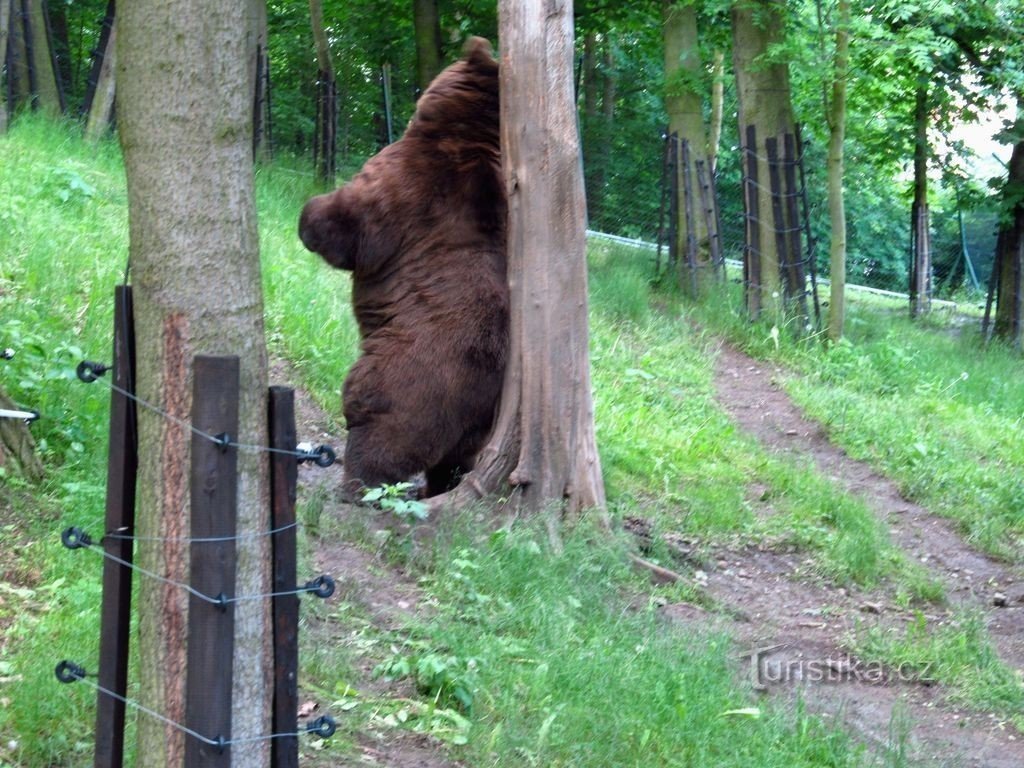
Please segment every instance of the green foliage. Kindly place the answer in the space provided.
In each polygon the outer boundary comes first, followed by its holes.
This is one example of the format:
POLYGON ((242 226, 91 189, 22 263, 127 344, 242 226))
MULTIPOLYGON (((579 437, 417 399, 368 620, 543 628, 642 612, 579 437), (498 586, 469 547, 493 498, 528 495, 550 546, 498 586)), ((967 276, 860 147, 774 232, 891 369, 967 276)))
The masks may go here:
POLYGON ((367 490, 362 497, 362 501, 366 503, 374 503, 381 509, 394 514, 401 519, 409 521, 425 521, 428 516, 428 508, 427 504, 415 498, 410 498, 410 493, 414 491, 414 484, 410 482, 400 482, 395 484, 387 484, 367 490))
POLYGON ((935 622, 918 611, 914 620, 902 628, 887 628, 878 626, 856 632, 853 641, 858 653, 862 658, 882 661, 906 676, 928 680, 948 686, 954 700, 975 708, 991 711, 1008 718, 1019 728, 1024 726, 1024 682, 1019 671, 1013 670, 1000 660, 989 639, 985 616, 975 613, 963 613, 947 621, 935 622))
POLYGON ((399 671, 416 674, 417 663, 427 651, 439 658, 444 681, 451 670, 460 681, 472 669, 473 723, 468 742, 458 756, 470 764, 607 766, 611 765, 862 766, 865 755, 845 738, 805 712, 787 713, 762 699, 756 702, 733 679, 730 643, 721 634, 666 627, 654 603, 629 605, 630 584, 637 584, 616 544, 584 523, 567 537, 563 554, 551 553, 541 526, 527 525, 481 538, 473 529, 459 526, 450 545, 443 542, 425 583, 438 604, 438 615, 415 629, 418 651, 398 658, 399 671))

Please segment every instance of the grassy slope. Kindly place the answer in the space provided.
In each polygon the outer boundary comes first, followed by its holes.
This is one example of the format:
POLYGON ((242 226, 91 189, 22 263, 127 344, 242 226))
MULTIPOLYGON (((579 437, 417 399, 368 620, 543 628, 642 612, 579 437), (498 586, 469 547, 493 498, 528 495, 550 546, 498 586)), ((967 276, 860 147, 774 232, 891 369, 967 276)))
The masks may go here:
MULTIPOLYGON (((445 621, 409 631, 424 648, 442 649, 469 676, 475 704, 467 760, 488 764, 491 750, 510 757, 526 753, 546 764, 650 764, 649 758, 682 764, 855 765, 861 760, 845 738, 810 717, 765 710, 762 717, 723 714, 752 704, 728 669, 729 645, 722 637, 668 633, 649 610, 628 609, 625 595, 642 590, 611 549, 588 538, 585 529, 569 539, 566 556, 553 557, 527 529, 506 538, 438 555, 427 574, 445 621)), ((13 477, 3 478, 4 543, 17 542, 36 564, 29 594, 10 596, 0 607, 15 624, 0 648, 0 664, 15 678, 0 691, 0 725, 4 738, 20 738, 19 765, 79 764, 91 728, 89 692, 53 683, 52 664, 67 656, 94 668, 99 569, 89 553, 66 553, 56 541, 61 527, 74 523, 98 529, 102 508, 106 390, 69 380, 69 372, 81 356, 102 359, 109 355, 110 292, 123 270, 127 252, 124 185, 115 147, 86 148, 68 131, 28 119, 0 141, 0 154, 17 160, 0 168, 0 345, 17 347, 19 356, 0 370, 3 383, 17 401, 39 408, 46 418, 33 427, 53 472, 44 492, 28 494, 13 477), (60 722, 65 726, 39 735, 38 722, 60 722)), ((711 365, 704 341, 672 309, 652 316, 643 265, 611 251, 594 251, 592 336, 598 431, 610 500, 617 514, 645 513, 663 527, 713 537, 782 537, 814 552, 823 575, 864 585, 894 578, 913 597, 931 589, 886 541, 885 532, 862 506, 807 469, 770 457, 737 433, 711 399, 711 365), (750 481, 768 487, 778 514, 764 522, 754 515, 744 489, 750 481)), ((356 338, 347 303, 348 279, 302 251, 293 232, 299 208, 312 189, 307 176, 280 165, 260 171, 257 184, 270 344, 274 352, 293 361, 305 387, 331 412, 337 412, 338 377, 356 353, 356 338)))

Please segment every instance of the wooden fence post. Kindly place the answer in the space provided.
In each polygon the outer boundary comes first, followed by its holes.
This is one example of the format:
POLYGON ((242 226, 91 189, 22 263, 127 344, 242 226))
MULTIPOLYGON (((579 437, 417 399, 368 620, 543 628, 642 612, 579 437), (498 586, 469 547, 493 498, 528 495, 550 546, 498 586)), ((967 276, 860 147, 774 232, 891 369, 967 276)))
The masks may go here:
MULTIPOLYGON (((122 534, 125 538, 104 537, 103 546, 106 554, 128 563, 133 561, 134 509, 136 488, 137 450, 136 406, 134 400, 115 389, 111 393, 105 531, 109 534, 122 534)), ((97 685, 124 697, 127 692, 132 570, 107 556, 103 563, 100 643, 97 685)), ((120 285, 115 290, 112 380, 116 387, 130 394, 134 394, 134 330, 131 286, 120 285)), ((124 744, 125 704, 114 697, 99 692, 97 700, 94 768, 118 768, 123 764, 124 744)))
MULTIPOLYGON (((272 538, 273 558, 273 592, 280 593, 294 589, 297 582, 296 549, 296 497, 298 461, 295 455, 276 451, 296 451, 296 430, 294 408, 294 390, 283 387, 271 387, 269 401, 269 430, 271 453, 271 530, 277 531, 272 538)), ((273 733, 290 734, 297 732, 298 686, 298 637, 299 597, 295 594, 282 594, 273 598, 274 666, 273 733)), ((272 741, 271 764, 272 768, 298 768, 298 740, 296 736, 282 736, 272 741)))
MULTIPOLYGON (((216 540, 192 542, 190 549, 190 583, 193 590, 210 597, 234 598, 236 582, 237 478, 237 449, 214 442, 194 432, 191 447, 191 538, 216 540)), ((188 619, 188 651, 186 681, 186 727, 210 739, 230 740, 234 651, 234 603, 215 604, 190 594, 188 619)), ((197 356, 194 361, 192 426, 207 434, 237 441, 239 424, 239 358, 233 357, 197 356)), ((229 768, 231 762, 230 749, 207 744, 195 738, 186 738, 185 765, 191 768, 229 768)))

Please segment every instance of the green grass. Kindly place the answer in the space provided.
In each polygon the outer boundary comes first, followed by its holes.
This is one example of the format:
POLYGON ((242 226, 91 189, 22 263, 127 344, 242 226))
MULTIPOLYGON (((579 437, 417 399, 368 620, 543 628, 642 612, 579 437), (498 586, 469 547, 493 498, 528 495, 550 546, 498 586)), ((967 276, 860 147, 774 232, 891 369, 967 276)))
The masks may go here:
MULTIPOLYGON (((901 314, 878 312, 854 300, 849 309, 847 340, 824 349, 817 337, 797 340, 783 331, 775 342, 768 323, 748 324, 731 312, 692 310, 708 326, 728 335, 755 356, 780 360, 795 372, 785 380, 785 388, 811 417, 826 425, 832 439, 853 457, 866 460, 896 481, 906 496, 958 522, 969 540, 987 552, 1018 561, 1024 541, 1024 380, 1020 377, 1024 363, 1019 354, 998 344, 983 345, 977 325, 949 326, 946 314, 914 323, 901 314)), ((738 301, 735 290, 714 297, 714 305, 735 307, 738 301)))
MULTIPOLYGON (((639 604, 628 595, 643 595, 647 585, 629 569, 618 544, 584 522, 567 535, 561 554, 551 553, 543 526, 529 524, 483 537, 473 534, 474 525, 456 522, 454 532, 439 538, 439 549, 420 580, 437 607, 434 616, 378 643, 375 651, 383 654, 380 673, 412 680, 430 705, 393 709, 378 723, 437 735, 460 746, 456 757, 470 765, 616 766, 784 766, 859 766, 872 764, 872 758, 840 732, 802 711, 756 698, 739 677, 732 643, 722 634, 673 626, 660 617, 653 600, 639 604), (460 714, 469 720, 457 728, 460 714)), ((382 703, 356 695, 345 697, 353 716, 371 719, 382 703)), ((323 682, 327 689, 343 689, 345 680, 328 676, 323 682)))
POLYGON ((1021 672, 1010 669, 999 659, 989 639, 984 615, 961 612, 951 619, 935 622, 918 613, 913 621, 904 628, 871 627, 855 633, 851 643, 859 656, 867 660, 879 660, 908 676, 924 678, 946 686, 953 701, 977 710, 992 712, 1012 722, 1017 729, 1024 728, 1024 683, 1021 672))

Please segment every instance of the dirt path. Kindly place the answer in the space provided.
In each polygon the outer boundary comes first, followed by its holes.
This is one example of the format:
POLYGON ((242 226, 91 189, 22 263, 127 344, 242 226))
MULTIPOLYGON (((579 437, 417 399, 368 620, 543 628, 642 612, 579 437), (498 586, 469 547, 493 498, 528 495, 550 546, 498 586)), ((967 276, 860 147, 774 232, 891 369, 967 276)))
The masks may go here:
MULTIPOLYGON (((838 713, 868 741, 883 745, 892 742, 892 723, 905 722, 907 751, 917 759, 942 765, 1005 767, 1024 765, 1024 740, 1011 726, 949 706, 941 689, 851 658, 843 645, 855 627, 880 623, 886 627, 910 620, 884 591, 857 594, 825 584, 809 575, 809 566, 800 555, 762 550, 718 551, 700 579, 708 595, 737 619, 727 621, 732 632, 752 649, 761 649, 759 674, 768 689, 802 693, 817 711, 838 713)), ((778 371, 728 346, 722 346, 716 365, 717 398, 740 427, 757 437, 770 450, 811 458, 821 473, 839 482, 850 494, 860 497, 889 527, 893 541, 930 570, 945 584, 951 605, 983 609, 993 641, 1002 659, 1017 669, 1024 668, 1024 590, 1019 571, 967 547, 951 523, 902 498, 895 484, 831 444, 820 425, 808 419, 777 385, 778 371), (1008 607, 994 607, 997 592, 1005 596, 1008 607)), ((690 606, 668 606, 667 613, 686 619, 697 610, 690 606)), ((929 619, 944 618, 947 612, 937 607, 929 619)))

